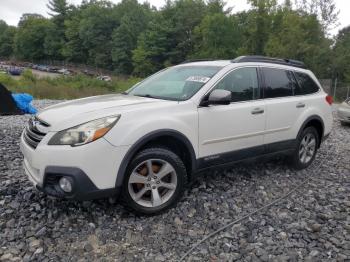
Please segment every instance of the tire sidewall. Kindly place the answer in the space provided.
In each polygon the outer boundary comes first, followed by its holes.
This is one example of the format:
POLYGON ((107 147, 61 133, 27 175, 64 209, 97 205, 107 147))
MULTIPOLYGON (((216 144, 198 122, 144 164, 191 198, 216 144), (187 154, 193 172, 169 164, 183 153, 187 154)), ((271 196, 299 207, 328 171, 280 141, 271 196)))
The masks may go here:
POLYGON ((297 169, 304 169, 311 165, 315 158, 318 150, 318 146, 320 141, 319 135, 317 131, 314 127, 308 127, 303 130, 298 138, 298 141, 296 149, 294 154, 293 161, 294 167, 297 169), (302 163, 299 156, 299 151, 301 143, 305 136, 310 133, 315 137, 316 141, 315 151, 310 161, 306 163, 302 163))
POLYGON ((185 166, 181 160, 176 154, 169 150, 164 148, 149 148, 142 151, 134 157, 128 166, 123 182, 122 195, 123 195, 124 203, 129 207, 138 213, 142 214, 151 215, 158 214, 174 206, 178 201, 181 197, 183 193, 187 179, 187 175, 185 166), (177 186, 174 193, 168 201, 157 207, 145 207, 136 203, 130 195, 128 188, 128 182, 131 174, 134 169, 140 164, 149 159, 158 159, 166 161, 172 165, 175 170, 177 177, 177 186))

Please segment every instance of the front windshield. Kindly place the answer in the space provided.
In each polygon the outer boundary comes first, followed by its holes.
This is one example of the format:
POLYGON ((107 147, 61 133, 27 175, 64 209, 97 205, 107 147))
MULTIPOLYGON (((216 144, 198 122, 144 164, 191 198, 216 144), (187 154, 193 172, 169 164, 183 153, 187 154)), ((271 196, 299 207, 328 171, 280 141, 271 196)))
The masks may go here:
POLYGON ((148 97, 171 100, 182 101, 186 100, 193 96, 197 91, 217 73, 222 67, 216 66, 184 66, 172 67, 156 74, 150 77, 133 87, 128 93, 131 95, 148 97))

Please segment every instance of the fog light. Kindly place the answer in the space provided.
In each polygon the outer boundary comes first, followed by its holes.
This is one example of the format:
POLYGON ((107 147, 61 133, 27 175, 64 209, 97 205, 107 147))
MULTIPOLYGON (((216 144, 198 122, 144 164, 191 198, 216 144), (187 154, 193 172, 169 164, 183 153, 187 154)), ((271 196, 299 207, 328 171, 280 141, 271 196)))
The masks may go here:
POLYGON ((60 188, 65 192, 68 193, 72 192, 72 184, 71 180, 65 177, 61 177, 63 178, 60 178, 59 183, 60 188))

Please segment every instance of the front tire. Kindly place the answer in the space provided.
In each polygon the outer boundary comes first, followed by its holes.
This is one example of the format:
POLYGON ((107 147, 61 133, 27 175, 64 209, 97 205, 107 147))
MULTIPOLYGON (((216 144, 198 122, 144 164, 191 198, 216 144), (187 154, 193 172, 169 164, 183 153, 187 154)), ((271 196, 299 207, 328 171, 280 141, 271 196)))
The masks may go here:
POLYGON ((291 167, 297 170, 299 170, 307 168, 314 160, 317 152, 320 139, 317 130, 313 127, 306 127, 301 133, 297 139, 297 144, 296 148, 291 157, 291 162, 290 160, 291 167))
POLYGON ((128 207, 132 209, 137 213, 152 215, 160 213, 176 205, 180 198, 182 197, 187 179, 187 174, 185 166, 181 159, 173 152, 166 148, 156 147, 158 148, 148 148, 143 150, 135 156, 129 165, 123 182, 122 195, 124 204, 128 207))

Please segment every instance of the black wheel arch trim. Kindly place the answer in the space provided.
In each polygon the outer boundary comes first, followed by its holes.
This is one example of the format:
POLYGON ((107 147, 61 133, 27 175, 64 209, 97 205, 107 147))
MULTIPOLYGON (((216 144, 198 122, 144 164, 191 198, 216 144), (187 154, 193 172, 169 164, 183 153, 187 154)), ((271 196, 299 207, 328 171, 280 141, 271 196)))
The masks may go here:
POLYGON ((195 171, 197 167, 196 162, 196 157, 194 147, 190 141, 185 135, 178 131, 170 129, 159 129, 161 130, 156 130, 149 133, 140 138, 137 142, 133 144, 124 157, 119 167, 117 174, 116 183, 116 187, 121 187, 123 182, 123 181, 128 165, 137 151, 138 151, 149 142, 159 137, 168 136, 173 137, 180 140, 184 143, 190 154, 191 160, 191 172, 195 171))
POLYGON ((322 126, 322 134, 320 138, 319 136, 319 147, 321 143, 322 142, 325 135, 324 132, 325 131, 324 122, 322 118, 320 116, 316 115, 311 115, 313 116, 309 116, 303 123, 298 133, 297 138, 299 137, 301 133, 305 128, 310 121, 316 120, 320 122, 322 126))

